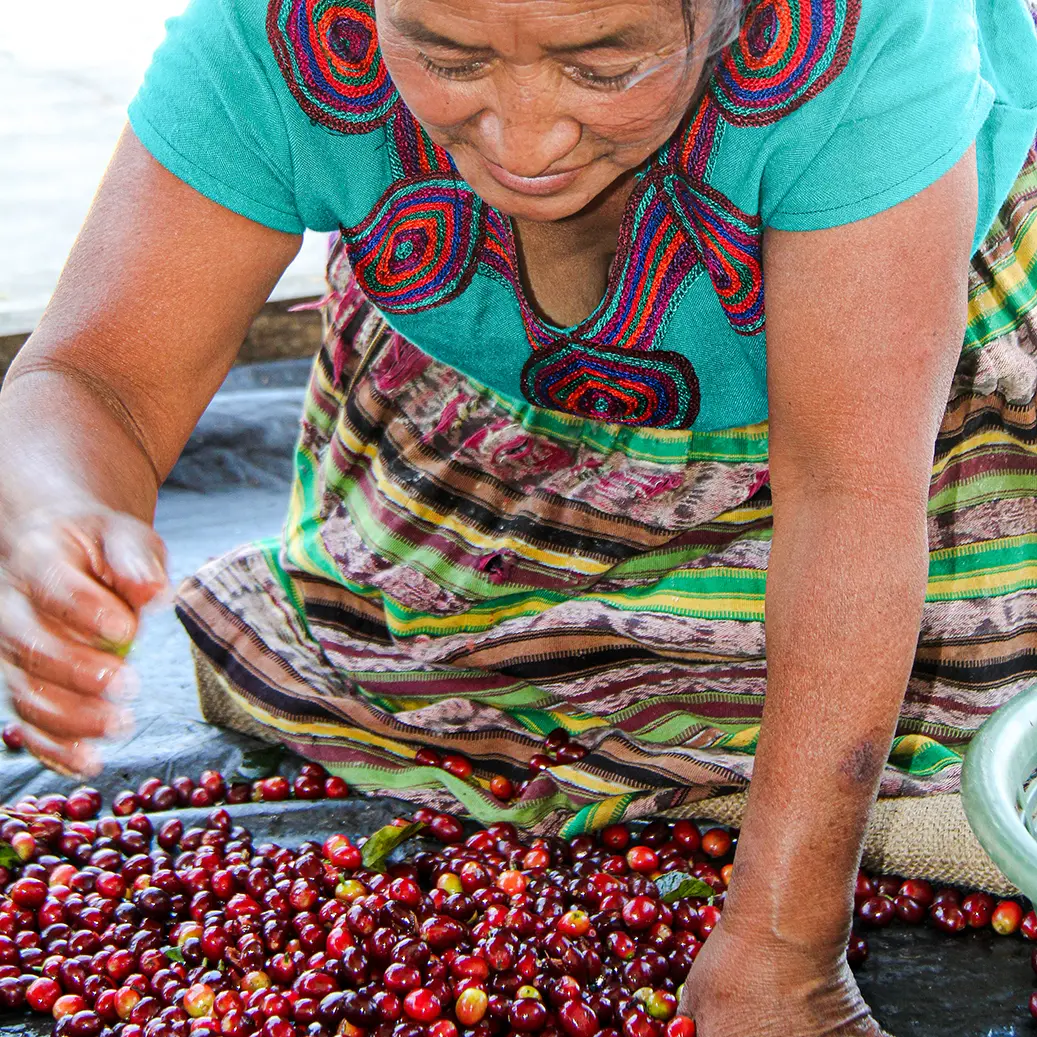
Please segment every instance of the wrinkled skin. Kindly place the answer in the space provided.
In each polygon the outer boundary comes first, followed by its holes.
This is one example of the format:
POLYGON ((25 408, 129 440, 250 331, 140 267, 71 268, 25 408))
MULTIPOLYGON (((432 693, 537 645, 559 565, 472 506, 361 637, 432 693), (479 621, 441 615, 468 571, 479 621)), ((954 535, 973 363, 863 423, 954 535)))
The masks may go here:
POLYGON ((723 921, 704 944, 685 984, 679 1011, 695 1018, 699 1037, 846 1037, 887 1037, 870 1014, 846 961, 843 946, 804 949, 791 947, 785 942, 764 936, 758 931, 742 932, 735 924, 725 929, 723 921))

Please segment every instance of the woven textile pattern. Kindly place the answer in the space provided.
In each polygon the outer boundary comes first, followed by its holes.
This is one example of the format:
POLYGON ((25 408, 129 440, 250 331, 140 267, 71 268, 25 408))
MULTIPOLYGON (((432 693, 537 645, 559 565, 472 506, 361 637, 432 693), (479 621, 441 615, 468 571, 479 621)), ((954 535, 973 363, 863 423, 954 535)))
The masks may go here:
MULTIPOLYGON (((748 783, 767 681, 762 609, 772 529, 765 425, 694 435, 591 420, 528 405, 517 406, 425 355, 388 327, 359 291, 340 238, 330 261, 325 344, 314 366, 296 459, 296 479, 283 541, 244 548, 203 568, 181 591, 179 613, 198 646, 226 678, 234 704, 251 722, 364 789, 567 833, 687 804, 748 783), (591 750, 584 760, 539 773, 512 805, 502 806, 487 790, 493 773, 522 781, 544 734, 562 725, 591 750), (471 756, 476 770, 471 782, 411 764, 416 750, 429 743, 471 756)), ((929 506, 930 574, 917 655, 882 787, 883 796, 956 791, 962 751, 982 721, 1037 675, 1037 156, 1032 154, 971 269, 969 330, 934 456, 929 506)))

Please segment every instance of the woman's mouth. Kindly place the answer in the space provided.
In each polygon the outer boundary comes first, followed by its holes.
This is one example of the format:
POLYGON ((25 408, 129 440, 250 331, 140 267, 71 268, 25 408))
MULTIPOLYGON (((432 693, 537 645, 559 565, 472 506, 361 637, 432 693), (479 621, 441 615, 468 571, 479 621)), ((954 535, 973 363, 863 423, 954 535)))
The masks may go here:
POLYGON ((577 167, 556 173, 532 177, 520 176, 509 171, 487 159, 483 158, 484 165, 490 174, 499 184, 516 193, 532 196, 548 196, 565 190, 577 179, 586 166, 577 167))

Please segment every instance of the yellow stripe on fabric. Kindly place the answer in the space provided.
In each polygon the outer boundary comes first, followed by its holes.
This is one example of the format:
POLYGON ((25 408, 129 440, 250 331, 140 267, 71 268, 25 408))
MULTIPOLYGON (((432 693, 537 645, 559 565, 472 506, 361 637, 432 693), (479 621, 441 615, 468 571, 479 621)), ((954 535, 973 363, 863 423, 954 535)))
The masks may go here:
POLYGON ((1037 444, 1027 444, 1003 428, 994 428, 971 436, 958 443, 937 461, 933 465, 932 472, 933 478, 940 476, 949 465, 960 460, 963 455, 982 448, 991 448, 993 452, 998 452, 996 448, 1010 447, 1013 451, 1037 454, 1037 444))
MULTIPOLYGON (((973 289, 969 299, 966 350, 976 349, 1019 327, 1025 316, 1037 306, 1037 279, 1034 275, 1037 264, 1037 210, 1033 210, 1021 223, 1009 245, 1012 251, 1006 259, 992 266, 988 280, 973 289)), ((1017 182, 1006 205, 1010 205, 1026 191, 1037 186, 1037 171, 1028 170, 1017 182)), ((1009 229, 1002 226, 997 233, 1007 234, 1009 229)))
POLYGON ((999 596, 1021 590, 1037 587, 1037 534, 1027 534, 1022 536, 1005 538, 939 550, 931 553, 927 601, 999 596))
POLYGON ((712 462, 757 464, 766 463, 768 456, 768 423, 764 421, 733 429, 704 432, 681 430, 641 429, 578 418, 511 400, 486 387, 482 387, 495 406, 509 413, 528 433, 542 435, 569 445, 587 447, 602 453, 616 451, 631 459, 661 464, 686 464, 692 462, 712 462))
POLYGON ((484 551, 507 549, 516 555, 536 562, 546 567, 578 572, 585 575, 597 575, 608 570, 613 563, 604 559, 598 560, 561 551, 551 551, 512 536, 501 537, 483 533, 473 526, 459 519, 455 514, 442 512, 408 494, 386 475, 380 456, 372 466, 371 471, 376 490, 412 518, 436 526, 437 533, 448 529, 462 538, 463 543, 484 551))
POLYGON ((561 838, 567 839, 590 832, 597 831, 622 820, 627 808, 637 799, 635 795, 626 794, 609 797, 601 802, 585 806, 563 825, 559 833, 561 838))
POLYGON ((739 731, 718 740, 715 744, 715 748, 723 748, 735 751, 754 753, 755 751, 761 727, 757 724, 746 727, 739 731))
POLYGON ((905 735, 894 739, 888 759, 889 764, 916 777, 928 776, 946 768, 963 762, 961 754, 923 735, 905 735))
POLYGON ((646 587, 629 588, 621 591, 564 595, 544 592, 498 599, 473 608, 458 616, 435 616, 410 610, 394 601, 386 600, 386 620, 395 637, 409 637, 424 633, 431 636, 483 632, 506 620, 536 616, 563 602, 594 601, 628 612, 648 611, 699 618, 722 618, 763 621, 766 571, 754 569, 736 569, 718 566, 708 569, 680 570, 646 587))
POLYGON ((599 777, 588 771, 579 769, 569 765, 555 765, 550 768, 551 776, 557 781, 593 794, 604 796, 642 792, 646 790, 640 785, 632 785, 615 775, 599 777))
POLYGON ((417 751, 401 743, 379 736, 360 728, 350 726, 343 720, 322 722, 314 721, 305 722, 290 720, 263 710, 228 685, 227 690, 237 705, 258 721, 290 735, 322 738, 336 742, 346 741, 379 748, 405 759, 413 759, 417 751))
POLYGON ((557 728, 563 728, 569 735, 577 735, 609 725, 605 719, 587 713, 574 714, 562 711, 511 707, 506 712, 529 730, 545 736, 557 728))

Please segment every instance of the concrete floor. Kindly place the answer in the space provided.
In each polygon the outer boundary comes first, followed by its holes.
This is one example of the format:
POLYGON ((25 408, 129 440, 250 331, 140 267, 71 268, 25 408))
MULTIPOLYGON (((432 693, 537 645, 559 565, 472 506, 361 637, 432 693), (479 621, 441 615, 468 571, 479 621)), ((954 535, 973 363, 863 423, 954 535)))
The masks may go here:
MULTIPOLYGON (((125 109, 136 91, 154 49, 162 39, 164 20, 183 9, 186 0, 53 0, 42 9, 18 0, 0 0, 0 337, 30 331, 39 319, 125 122, 125 109)), ((274 293, 276 299, 298 299, 322 294, 325 235, 312 235, 274 293)))

